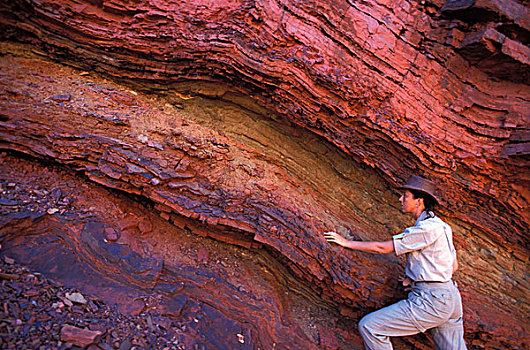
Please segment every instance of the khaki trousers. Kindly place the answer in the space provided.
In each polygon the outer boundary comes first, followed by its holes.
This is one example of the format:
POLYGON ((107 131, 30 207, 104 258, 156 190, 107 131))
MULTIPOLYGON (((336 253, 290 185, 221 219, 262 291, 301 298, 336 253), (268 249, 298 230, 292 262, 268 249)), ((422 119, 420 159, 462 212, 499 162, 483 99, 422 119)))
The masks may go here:
POLYGON ((443 283, 430 283, 422 282, 413 284, 411 291, 406 299, 367 315, 359 322, 359 330, 363 338, 366 350, 380 350, 393 349, 389 337, 396 336, 407 336, 430 330, 434 340, 436 350, 467 350, 464 339, 461 296, 455 284, 451 281, 443 283))

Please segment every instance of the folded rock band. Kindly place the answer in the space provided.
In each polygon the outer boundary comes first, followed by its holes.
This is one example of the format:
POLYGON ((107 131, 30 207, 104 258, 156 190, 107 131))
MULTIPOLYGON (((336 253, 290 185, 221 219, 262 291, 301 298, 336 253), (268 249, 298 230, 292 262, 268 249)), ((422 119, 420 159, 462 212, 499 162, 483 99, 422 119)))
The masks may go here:
POLYGON ((456 253, 453 243, 451 227, 434 214, 433 209, 440 202, 435 194, 436 183, 412 174, 406 185, 398 188, 404 192, 400 198, 402 212, 413 216, 416 221, 414 226, 408 228, 402 233, 393 236, 391 240, 379 242, 375 241, 351 241, 334 232, 324 232, 325 238, 329 241, 351 249, 372 253, 386 254, 391 253, 398 255, 406 254, 407 260, 403 285, 411 288, 408 298, 369 314, 362 318, 358 326, 366 349, 392 349, 390 337, 411 335, 429 330, 433 337, 436 350, 458 350, 467 349, 463 337, 462 305, 460 293, 452 279, 452 275, 458 268, 456 253))

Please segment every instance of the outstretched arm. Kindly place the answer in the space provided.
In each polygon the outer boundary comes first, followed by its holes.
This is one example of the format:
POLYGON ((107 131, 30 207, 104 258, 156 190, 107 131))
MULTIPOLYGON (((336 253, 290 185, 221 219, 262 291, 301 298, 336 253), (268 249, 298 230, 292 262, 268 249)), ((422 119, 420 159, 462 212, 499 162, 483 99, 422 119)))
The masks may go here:
POLYGON ((394 245, 392 240, 379 242, 377 241, 350 241, 343 237, 339 234, 335 232, 325 232, 324 237, 330 242, 335 243, 347 248, 361 251, 366 252, 380 254, 386 254, 394 252, 394 245))

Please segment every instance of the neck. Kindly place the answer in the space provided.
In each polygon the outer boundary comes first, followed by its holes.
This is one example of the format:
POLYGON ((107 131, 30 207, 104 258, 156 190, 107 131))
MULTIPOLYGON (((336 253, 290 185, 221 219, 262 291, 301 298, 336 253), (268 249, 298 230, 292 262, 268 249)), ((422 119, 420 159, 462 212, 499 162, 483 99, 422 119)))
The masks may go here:
POLYGON ((415 219, 417 220, 422 213, 425 209, 425 208, 423 205, 419 207, 412 213, 414 218, 415 219))

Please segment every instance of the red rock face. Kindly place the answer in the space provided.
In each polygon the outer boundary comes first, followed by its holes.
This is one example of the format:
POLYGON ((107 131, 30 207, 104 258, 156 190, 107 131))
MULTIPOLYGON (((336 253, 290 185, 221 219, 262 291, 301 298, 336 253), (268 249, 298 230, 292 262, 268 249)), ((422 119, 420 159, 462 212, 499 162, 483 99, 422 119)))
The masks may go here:
POLYGON ((529 162, 528 8, 515 1, 481 1, 352 3, 346 1, 284 2, 209 1, 177 4, 161 2, 38 2, 15 1, 2 5, 1 27, 4 39, 2 65, 1 146, 75 167, 97 183, 151 200, 162 217, 178 226, 183 215, 195 222, 193 232, 252 249, 267 249, 326 297, 342 305, 342 311, 356 318, 395 299, 400 263, 394 258, 340 251, 324 242, 320 233, 331 228, 361 239, 384 239, 411 223, 399 214, 394 187, 414 173, 436 180, 443 189, 441 215, 453 226, 462 269, 458 274, 466 309, 466 327, 469 343, 474 346, 523 347, 528 343, 528 296, 529 162), (40 60, 26 51, 30 44, 34 53, 91 72, 86 73, 40 60), (23 42, 26 46, 8 45, 6 40, 23 42))

